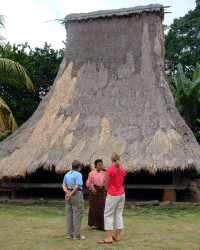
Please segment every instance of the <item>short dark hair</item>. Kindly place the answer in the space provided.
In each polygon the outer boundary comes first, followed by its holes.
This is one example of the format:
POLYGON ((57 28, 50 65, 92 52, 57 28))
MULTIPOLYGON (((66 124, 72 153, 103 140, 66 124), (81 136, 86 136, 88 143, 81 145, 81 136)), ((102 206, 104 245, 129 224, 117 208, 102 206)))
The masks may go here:
POLYGON ((96 159, 94 163, 95 167, 97 166, 97 163, 102 163, 103 165, 103 163, 102 159, 96 159))
POLYGON ((80 161, 76 160, 75 159, 72 163, 72 168, 73 170, 77 170, 81 165, 82 167, 82 163, 80 161))

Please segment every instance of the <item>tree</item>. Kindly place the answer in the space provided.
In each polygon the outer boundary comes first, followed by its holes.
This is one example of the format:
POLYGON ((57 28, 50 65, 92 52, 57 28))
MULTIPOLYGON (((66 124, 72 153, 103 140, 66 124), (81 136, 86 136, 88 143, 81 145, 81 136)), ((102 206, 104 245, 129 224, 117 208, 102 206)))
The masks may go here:
MULTIPOLYGON (((2 58, 0 58, 0 79, 3 81, 5 78, 4 74, 8 77, 6 78, 11 80, 11 84, 15 85, 16 84, 20 86, 26 85, 27 89, 29 90, 33 89, 33 85, 24 67, 20 65, 20 64, 8 59, 2 58), (16 77, 16 82, 15 80, 16 77)), ((18 127, 16 123, 12 113, 10 109, 1 97, 0 98, 0 130, 3 134, 4 133, 8 130, 10 130, 15 131, 18 127)))
MULTIPOLYGON (((5 23, 5 19, 4 15, 0 15, 0 29, 4 29, 5 28, 4 23, 5 23)), ((0 31, 0 45, 4 43, 3 42, 5 41, 5 39, 2 35, 0 31)))
MULTIPOLYGON (((0 77, 1 81, 4 81, 6 75, 6 79, 10 79, 10 83, 13 84, 22 85, 27 87, 28 90, 33 89, 33 85, 29 77, 25 68, 18 63, 6 58, 0 58, 0 77)), ((1 133, 5 133, 9 130, 14 131, 17 129, 17 125, 10 109, 3 99, 0 96, 0 131, 1 133)), ((4 20, 2 14, 0 17, 0 28, 4 27, 4 20)), ((0 40, 4 40, 3 39, 0 33, 0 40)))
POLYGON ((168 33, 165 38, 165 42, 166 54, 165 56, 166 60, 165 64, 167 73, 176 71, 180 62, 182 64, 183 70, 186 74, 186 76, 192 79, 192 75, 196 66, 196 62, 200 62, 200 0, 196 0, 196 8, 190 11, 184 16, 177 19, 174 19, 173 24, 170 25, 168 33))
POLYGON ((4 82, 0 83, 0 94, 6 101, 13 113, 18 125, 21 126, 31 116, 38 106, 40 102, 52 86, 56 76, 59 69, 60 64, 64 55, 64 49, 56 50, 52 49, 46 42, 42 48, 38 48, 38 47, 33 50, 28 44, 28 43, 16 45, 10 45, 8 42, 4 47, 0 47, 0 57, 8 58, 18 62, 22 65, 26 65, 26 69, 28 70, 30 77, 34 85, 34 90, 30 92, 25 89, 15 87, 10 85, 6 75, 5 76, 4 82))
POLYGON ((195 135, 195 136, 200 138, 200 84, 200 65, 198 62, 196 68, 194 72, 192 81, 189 80, 185 75, 183 71, 183 68, 181 64, 178 65, 178 71, 176 75, 172 74, 172 76, 169 81, 169 85, 174 97, 176 107, 177 107, 180 113, 185 120, 188 125, 192 130, 195 135))
POLYGON ((16 130, 17 130, 18 127, 16 122, 9 107, 7 105, 3 100, 4 99, 0 98, 0 141, 7 137, 9 135, 16 130))

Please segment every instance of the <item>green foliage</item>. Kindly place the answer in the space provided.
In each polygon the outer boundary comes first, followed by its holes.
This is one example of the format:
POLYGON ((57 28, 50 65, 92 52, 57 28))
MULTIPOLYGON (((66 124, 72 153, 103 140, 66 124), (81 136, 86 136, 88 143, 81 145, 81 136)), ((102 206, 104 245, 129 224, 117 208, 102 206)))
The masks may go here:
POLYGON ((5 19, 4 15, 0 15, 0 29, 1 29, 5 28, 4 23, 5 23, 5 19))
MULTIPOLYGON (((0 15, 0 29, 4 29, 5 28, 4 23, 5 25, 5 16, 4 15, 0 15)), ((2 35, 0 31, 0 44, 3 44, 5 40, 5 39, 2 35)))
MULTIPOLYGON (((16 62, 7 58, 0 56, 0 83, 5 82, 3 83, 19 86, 26 86, 28 90, 32 90, 33 89, 33 85, 30 79, 26 70, 23 66, 16 62)), ((0 136, 1 140, 7 136, 10 132, 7 131, 15 131, 18 127, 13 115, 10 109, 1 96, 0 98, 0 131, 1 135, 0 136)), ((3 15, 0 15, 0 29, 5 28, 4 26, 5 20, 3 15)), ((1 48, 3 48, 4 44, 2 41, 5 42, 5 38, 0 34, 0 41, 2 44, 1 48)))
POLYGON ((10 59, 18 62, 26 68, 32 81, 34 86, 34 90, 30 92, 25 89, 19 87, 11 86, 10 83, 14 80, 8 79, 6 75, 4 75, 4 79, 0 83, 0 95, 6 102, 12 111, 15 118, 20 127, 31 116, 38 106, 43 97, 44 97, 51 87, 54 81, 64 54, 64 48, 58 51, 51 48, 51 46, 46 43, 44 44, 43 48, 36 48, 32 50, 28 43, 17 45, 10 45, 8 42, 4 47, 0 47, 0 57, 10 59))
MULTIPOLYGON (((0 58, 0 77, 1 81, 8 80, 10 80, 10 84, 20 86, 26 86, 28 90, 29 90, 33 89, 33 85, 29 77, 25 68, 18 63, 15 62, 9 59, 4 58, 0 58)), ((5 132, 11 130, 13 133, 18 127, 13 115, 10 109, 3 99, 0 96, 0 132, 3 133, 1 137, 1 139, 5 137, 9 134, 7 133, 5 132)))
POLYGON ((0 141, 4 140, 6 138, 10 135, 12 134, 12 130, 8 130, 4 133, 0 132, 0 141))
POLYGON ((9 79, 11 80, 12 85, 16 84, 18 86, 26 86, 28 90, 32 90, 34 88, 32 83, 25 68, 18 63, 13 61, 9 59, 4 58, 0 58, 0 77, 2 81, 9 79))
POLYGON ((16 122, 10 109, 1 97, 0 98, 0 132, 2 133, 2 137, 0 138, 5 138, 7 134, 8 135, 7 131, 11 131, 10 130, 13 132, 18 129, 17 123, 16 122))
POLYGON ((178 65, 178 70, 176 75, 172 74, 171 78, 169 80, 169 86, 172 92, 174 97, 175 103, 181 115, 185 118, 186 122, 192 130, 197 138, 198 137, 200 136, 199 129, 200 131, 200 64, 198 63, 197 62, 196 68, 194 72, 192 81, 191 81, 186 77, 181 64, 178 65))
POLYGON ((199 37, 200 31, 200 4, 199 0, 196 3, 196 8, 190 11, 184 16, 177 19, 174 19, 173 24, 170 25, 168 33, 165 38, 165 42, 166 54, 165 56, 166 60, 166 69, 167 73, 178 70, 179 63, 181 63, 184 71, 187 77, 191 79, 196 63, 200 61, 200 35, 199 37))

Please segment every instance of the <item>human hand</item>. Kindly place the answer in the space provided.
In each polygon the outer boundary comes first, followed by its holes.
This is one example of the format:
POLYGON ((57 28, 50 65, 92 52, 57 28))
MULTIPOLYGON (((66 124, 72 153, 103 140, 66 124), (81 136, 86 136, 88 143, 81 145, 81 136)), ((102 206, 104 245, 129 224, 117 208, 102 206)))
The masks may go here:
POLYGON ((95 194, 96 194, 96 190, 93 186, 92 188, 92 193, 95 194))
POLYGON ((103 165, 101 171, 106 171, 106 169, 103 165))
POLYGON ((69 200, 72 196, 70 192, 67 192, 67 195, 65 196, 65 200, 69 200))

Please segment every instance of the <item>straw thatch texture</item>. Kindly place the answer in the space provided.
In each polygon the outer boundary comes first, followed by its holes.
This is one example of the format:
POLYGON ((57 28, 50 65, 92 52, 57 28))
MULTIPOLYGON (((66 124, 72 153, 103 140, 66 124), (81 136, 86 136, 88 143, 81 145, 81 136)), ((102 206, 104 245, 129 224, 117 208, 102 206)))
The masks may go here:
POLYGON ((66 20, 67 38, 68 36, 66 52, 57 77, 52 88, 41 103, 35 113, 25 124, 6 140, 0 143, 0 178, 16 178, 33 173, 43 165, 45 170, 54 167, 56 172, 62 173, 71 168, 71 162, 75 159, 79 159, 85 164, 92 164, 96 158, 102 158, 106 167, 110 166, 110 156, 113 151, 117 151, 121 156, 121 162, 127 171, 132 171, 144 169, 154 172, 158 169, 170 171, 176 168, 185 169, 193 166, 200 172, 200 148, 192 133, 175 108, 173 98, 167 83, 164 70, 164 41, 162 25, 162 18, 163 8, 158 11, 134 13, 120 16, 91 18, 77 21, 66 20))
POLYGON ((144 6, 139 6, 128 8, 124 8, 112 10, 103 10, 86 13, 78 13, 68 14, 63 21, 65 23, 71 21, 75 21, 86 20, 90 19, 101 18, 117 16, 117 17, 130 15, 133 14, 140 14, 144 12, 146 13, 150 13, 155 12, 153 13, 158 13, 161 18, 163 19, 164 17, 164 9, 162 5, 158 4, 152 4, 144 6))

